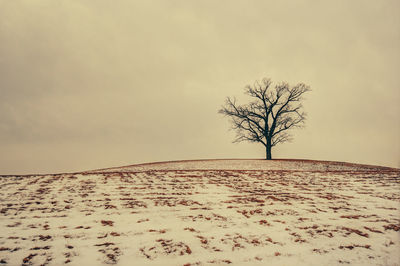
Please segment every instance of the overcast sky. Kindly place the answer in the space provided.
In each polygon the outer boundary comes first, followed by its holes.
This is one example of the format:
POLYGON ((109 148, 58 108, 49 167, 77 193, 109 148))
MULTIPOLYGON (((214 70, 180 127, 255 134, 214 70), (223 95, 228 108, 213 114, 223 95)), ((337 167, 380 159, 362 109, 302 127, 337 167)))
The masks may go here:
POLYGON ((244 86, 267 76, 276 82, 286 81, 293 85, 301 81, 311 87, 304 104, 308 117, 305 129, 294 131, 294 141, 274 148, 272 157, 342 161, 400 167, 400 18, 400 1, 312 1, 205 1, 183 0, 179 1, 43 0, 0 0, 0 174, 23 173, 47 173, 85 170, 146 162, 186 159, 219 158, 265 158, 263 145, 246 143, 232 144, 235 135, 227 119, 217 113, 227 96, 235 96, 245 103, 243 95, 244 86))

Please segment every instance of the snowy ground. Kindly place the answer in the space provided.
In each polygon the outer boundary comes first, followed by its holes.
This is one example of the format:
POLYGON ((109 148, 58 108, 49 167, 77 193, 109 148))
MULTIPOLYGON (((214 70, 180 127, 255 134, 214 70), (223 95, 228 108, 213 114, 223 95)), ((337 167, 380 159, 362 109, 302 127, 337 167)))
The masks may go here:
POLYGON ((344 265, 400 265, 400 169, 387 168, 329 162, 278 160, 271 161, 257 160, 211 160, 161 163, 106 169, 80 173, 33 176, 0 176, 0 264, 19 265, 98 265, 107 264, 130 265, 344 265))

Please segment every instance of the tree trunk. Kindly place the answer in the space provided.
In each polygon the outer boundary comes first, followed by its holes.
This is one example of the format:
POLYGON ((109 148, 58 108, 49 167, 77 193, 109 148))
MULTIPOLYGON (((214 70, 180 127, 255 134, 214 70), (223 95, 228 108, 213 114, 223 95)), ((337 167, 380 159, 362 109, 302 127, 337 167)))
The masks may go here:
POLYGON ((266 149, 266 160, 272 160, 272 156, 271 153, 272 146, 271 144, 267 142, 266 149))

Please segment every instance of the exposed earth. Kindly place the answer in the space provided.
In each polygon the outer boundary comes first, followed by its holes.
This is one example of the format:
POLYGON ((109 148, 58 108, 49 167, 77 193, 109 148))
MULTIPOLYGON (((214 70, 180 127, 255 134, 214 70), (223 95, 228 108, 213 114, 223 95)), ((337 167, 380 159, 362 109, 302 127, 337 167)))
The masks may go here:
POLYGON ((346 163, 298 160, 198 160, 144 164, 75 173, 0 177, 0 264, 11 265, 101 265, 106 264, 129 265, 349 265, 400 265, 400 169, 346 163))

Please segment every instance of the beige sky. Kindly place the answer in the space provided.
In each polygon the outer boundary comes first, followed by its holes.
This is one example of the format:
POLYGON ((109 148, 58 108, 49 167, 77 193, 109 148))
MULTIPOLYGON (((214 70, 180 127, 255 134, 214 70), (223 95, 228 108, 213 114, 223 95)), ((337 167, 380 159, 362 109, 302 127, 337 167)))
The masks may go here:
POLYGON ((0 0, 0 174, 61 172, 83 170, 154 161, 209 158, 264 158, 264 146, 249 143, 231 144, 234 136, 227 119, 216 113, 227 96, 235 96, 244 101, 243 87, 267 76, 274 81, 303 82, 312 86, 304 105, 308 115, 305 129, 294 131, 295 141, 274 148, 272 157, 344 161, 400 167, 400 80, 398 76, 400 64, 400 1, 190 1, 122 1, 0 0))

